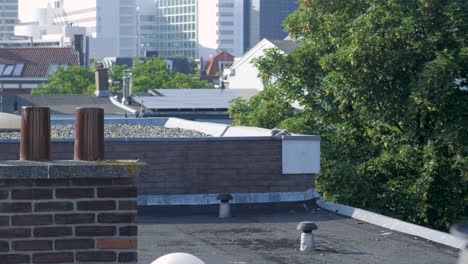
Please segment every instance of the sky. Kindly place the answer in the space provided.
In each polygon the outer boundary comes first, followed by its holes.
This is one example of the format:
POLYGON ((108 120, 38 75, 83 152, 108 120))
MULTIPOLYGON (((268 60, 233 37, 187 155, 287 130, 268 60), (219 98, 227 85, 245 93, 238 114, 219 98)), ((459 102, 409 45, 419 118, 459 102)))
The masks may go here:
POLYGON ((30 16, 30 12, 29 11, 33 10, 35 8, 46 7, 48 1, 46 0, 19 0, 19 15, 20 15, 19 19, 22 20, 23 18, 27 18, 26 19, 30 16))

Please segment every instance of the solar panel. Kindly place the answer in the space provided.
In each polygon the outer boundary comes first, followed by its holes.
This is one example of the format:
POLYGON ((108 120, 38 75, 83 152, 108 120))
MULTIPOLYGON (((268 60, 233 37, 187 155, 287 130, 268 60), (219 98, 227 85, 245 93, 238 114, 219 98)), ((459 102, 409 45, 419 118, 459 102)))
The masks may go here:
POLYGON ((21 76, 24 66, 24 64, 16 64, 15 68, 12 75, 17 77, 21 76))

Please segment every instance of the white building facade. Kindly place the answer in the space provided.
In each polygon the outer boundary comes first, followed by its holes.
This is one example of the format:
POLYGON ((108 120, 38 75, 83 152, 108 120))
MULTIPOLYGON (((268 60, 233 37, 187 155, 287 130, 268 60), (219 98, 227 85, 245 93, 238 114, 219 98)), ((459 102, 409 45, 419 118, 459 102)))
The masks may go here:
POLYGON ((258 58, 265 55, 266 51, 273 48, 277 48, 282 54, 290 54, 295 49, 301 45, 295 41, 285 40, 272 40, 264 39, 256 45, 241 57, 236 59, 233 65, 229 68, 224 70, 223 76, 225 87, 233 89, 255 89, 260 91, 264 89, 264 82, 259 76, 259 71, 253 61, 258 58))
MULTIPOLYGON (((65 26, 74 25, 85 29, 86 35, 90 36, 89 50, 90 58, 98 59, 104 57, 133 57, 137 56, 138 41, 137 40, 137 11, 136 0, 49 0, 44 7, 30 9, 23 7, 20 16, 21 23, 16 27, 15 32, 16 35, 31 37, 38 40, 55 39, 63 37, 64 33, 62 29, 65 26)), ((23 0, 21 4, 28 5, 27 1, 23 0)))
POLYGON ((18 0, 0 0, 0 40, 2 39, 6 39, 14 35, 14 26, 17 24, 18 20, 18 0))

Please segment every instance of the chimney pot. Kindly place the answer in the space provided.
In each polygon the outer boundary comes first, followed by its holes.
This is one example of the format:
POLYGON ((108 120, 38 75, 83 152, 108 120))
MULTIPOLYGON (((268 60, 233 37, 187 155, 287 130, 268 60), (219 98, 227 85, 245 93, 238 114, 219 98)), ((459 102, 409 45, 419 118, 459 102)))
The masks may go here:
POLYGON ((20 153, 20 160, 37 161, 46 161, 50 160, 50 108, 46 107, 23 107, 21 113, 22 113, 21 128, 20 153))
POLYGON ((104 160, 104 110, 101 108, 77 108, 76 111, 75 130, 74 160, 90 161, 104 160))
POLYGON ((98 97, 110 97, 111 95, 110 91, 109 90, 108 69, 104 68, 104 65, 101 63, 99 63, 95 73, 95 77, 96 87, 95 95, 98 97))

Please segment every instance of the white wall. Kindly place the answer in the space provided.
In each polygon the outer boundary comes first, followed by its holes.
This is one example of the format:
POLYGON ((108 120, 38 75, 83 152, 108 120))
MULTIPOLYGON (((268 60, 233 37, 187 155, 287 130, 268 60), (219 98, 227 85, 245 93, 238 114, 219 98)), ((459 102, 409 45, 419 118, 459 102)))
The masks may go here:
POLYGON ((199 49, 199 56, 206 60, 211 56, 216 54, 221 50, 227 51, 235 56, 240 56, 243 54, 244 30, 244 16, 243 12, 244 4, 244 0, 212 0, 208 1, 204 0, 198 0, 198 6, 197 29, 199 49), (229 24, 224 24, 223 22, 227 22, 229 24), (223 42, 223 40, 228 42, 223 42))
POLYGON ((216 20, 217 22, 217 15, 216 17, 217 9, 216 5, 218 2, 218 0, 213 0, 207 1, 200 0, 202 1, 198 1, 197 8, 197 35, 199 50, 199 57, 200 57, 207 61, 210 56, 216 53, 217 45, 216 41, 217 37, 216 33, 217 29, 216 20))
POLYGON ((263 90, 263 83, 258 76, 259 72, 258 70, 252 62, 252 60, 261 56, 264 55, 265 50, 274 47, 272 43, 266 40, 263 40, 236 62, 227 72, 231 71, 231 74, 227 74, 227 80, 229 83, 229 88, 236 89, 252 89, 263 90))

